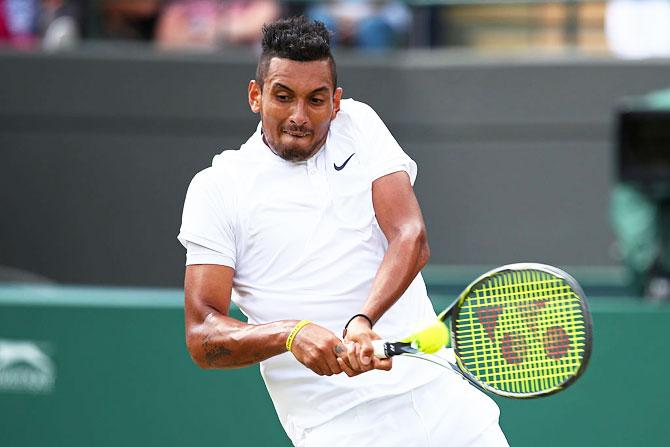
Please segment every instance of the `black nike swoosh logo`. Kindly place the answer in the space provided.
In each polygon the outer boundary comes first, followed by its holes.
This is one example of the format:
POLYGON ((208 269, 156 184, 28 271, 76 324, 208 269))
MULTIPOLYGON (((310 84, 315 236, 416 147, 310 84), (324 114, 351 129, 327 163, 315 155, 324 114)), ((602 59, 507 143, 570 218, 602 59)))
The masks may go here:
POLYGON ((352 153, 344 162, 341 166, 338 167, 335 163, 333 165, 335 169, 335 170, 339 171, 343 169, 349 161, 355 154, 356 153, 352 153))

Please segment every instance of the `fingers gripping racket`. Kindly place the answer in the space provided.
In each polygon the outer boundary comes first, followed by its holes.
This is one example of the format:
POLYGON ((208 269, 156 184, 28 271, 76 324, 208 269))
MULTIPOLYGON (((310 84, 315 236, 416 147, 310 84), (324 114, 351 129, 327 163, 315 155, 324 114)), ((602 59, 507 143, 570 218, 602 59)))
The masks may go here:
POLYGON ((507 265, 485 273, 468 286, 454 302, 438 316, 439 322, 402 340, 394 342, 381 340, 373 342, 376 356, 381 358, 402 355, 424 359, 455 370, 480 389, 502 396, 514 398, 526 398, 544 396, 563 390, 575 381, 586 369, 592 348, 592 323, 583 290, 571 276, 557 268, 541 264, 524 263, 507 265), (444 321, 451 316, 451 338, 456 362, 451 362, 440 356, 430 355, 445 346, 450 338, 444 321))

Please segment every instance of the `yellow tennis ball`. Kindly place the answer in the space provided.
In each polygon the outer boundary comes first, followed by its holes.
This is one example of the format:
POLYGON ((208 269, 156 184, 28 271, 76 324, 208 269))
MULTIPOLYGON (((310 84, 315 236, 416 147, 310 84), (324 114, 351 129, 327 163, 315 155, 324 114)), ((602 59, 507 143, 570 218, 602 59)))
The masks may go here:
POLYGON ((444 322, 440 320, 436 320, 431 324, 416 332, 406 339, 406 341, 415 343, 416 347, 422 352, 431 354, 436 352, 446 346, 449 341, 449 331, 444 322))

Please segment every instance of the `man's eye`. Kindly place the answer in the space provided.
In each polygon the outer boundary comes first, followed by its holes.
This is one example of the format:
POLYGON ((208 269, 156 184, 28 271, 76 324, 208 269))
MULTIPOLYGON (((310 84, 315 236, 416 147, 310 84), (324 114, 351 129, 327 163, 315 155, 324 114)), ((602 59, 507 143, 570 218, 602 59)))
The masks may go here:
POLYGON ((284 94, 280 94, 276 96, 279 101, 287 101, 289 100, 289 96, 284 94))
POLYGON ((324 103, 324 100, 320 98, 312 98, 311 101, 314 104, 319 105, 324 103))

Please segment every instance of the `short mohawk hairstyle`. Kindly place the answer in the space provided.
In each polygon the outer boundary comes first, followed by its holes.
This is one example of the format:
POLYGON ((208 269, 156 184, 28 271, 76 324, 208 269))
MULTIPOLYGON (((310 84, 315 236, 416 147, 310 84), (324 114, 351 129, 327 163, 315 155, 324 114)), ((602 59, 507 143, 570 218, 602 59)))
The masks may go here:
POLYGON ((277 57, 302 62, 317 61, 326 59, 330 60, 333 85, 337 87, 337 78, 335 62, 330 50, 330 33, 324 24, 319 21, 312 21, 302 16, 278 20, 263 26, 262 51, 256 71, 256 80, 262 87, 270 61, 273 57, 277 57))

